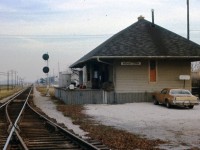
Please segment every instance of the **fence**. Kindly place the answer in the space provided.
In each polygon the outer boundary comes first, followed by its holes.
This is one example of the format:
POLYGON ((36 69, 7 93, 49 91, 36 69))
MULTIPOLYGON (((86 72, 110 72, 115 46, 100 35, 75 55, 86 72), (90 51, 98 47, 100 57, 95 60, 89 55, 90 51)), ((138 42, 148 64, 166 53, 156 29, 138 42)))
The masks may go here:
POLYGON ((113 92, 107 92, 103 90, 86 89, 80 90, 67 90, 60 88, 55 88, 55 97, 62 100, 63 101, 67 104, 121 104, 125 103, 142 102, 150 102, 152 101, 151 97, 151 93, 116 93, 112 91, 113 92))

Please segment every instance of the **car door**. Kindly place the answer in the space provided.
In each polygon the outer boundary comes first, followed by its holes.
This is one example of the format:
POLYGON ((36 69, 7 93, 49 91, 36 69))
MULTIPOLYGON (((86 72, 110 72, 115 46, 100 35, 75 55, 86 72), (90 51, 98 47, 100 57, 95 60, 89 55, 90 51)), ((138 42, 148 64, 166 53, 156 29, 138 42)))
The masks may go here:
POLYGON ((163 89, 160 93, 159 100, 159 102, 164 103, 165 103, 165 98, 167 97, 168 91, 167 89, 163 89))

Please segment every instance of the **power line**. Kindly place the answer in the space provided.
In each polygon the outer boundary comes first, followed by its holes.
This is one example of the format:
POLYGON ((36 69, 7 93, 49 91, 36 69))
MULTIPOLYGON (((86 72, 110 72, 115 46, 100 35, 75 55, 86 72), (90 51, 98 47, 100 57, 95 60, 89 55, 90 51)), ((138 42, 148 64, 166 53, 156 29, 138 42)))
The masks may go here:
POLYGON ((28 35, 24 34, 0 34, 0 36, 100 36, 113 35, 110 33, 108 34, 65 34, 67 35, 61 34, 62 35, 54 34, 45 34, 47 35, 43 34, 26 34, 28 35))
POLYGON ((86 35, 81 34, 71 35, 23 35, 7 34, 0 34, 0 38, 24 38, 39 39, 69 39, 84 38, 99 38, 112 36, 114 34, 102 34, 86 35))
POLYGON ((200 32, 200 30, 191 30, 189 31, 196 32, 200 32))

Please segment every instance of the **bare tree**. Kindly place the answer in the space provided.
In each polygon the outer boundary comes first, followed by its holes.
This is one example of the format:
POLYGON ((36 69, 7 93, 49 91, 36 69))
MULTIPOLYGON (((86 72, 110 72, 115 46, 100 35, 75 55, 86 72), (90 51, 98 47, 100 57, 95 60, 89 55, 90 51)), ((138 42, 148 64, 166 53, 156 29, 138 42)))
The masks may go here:
POLYGON ((192 62, 191 65, 191 70, 192 72, 199 71, 200 71, 200 61, 195 61, 197 62, 192 62))

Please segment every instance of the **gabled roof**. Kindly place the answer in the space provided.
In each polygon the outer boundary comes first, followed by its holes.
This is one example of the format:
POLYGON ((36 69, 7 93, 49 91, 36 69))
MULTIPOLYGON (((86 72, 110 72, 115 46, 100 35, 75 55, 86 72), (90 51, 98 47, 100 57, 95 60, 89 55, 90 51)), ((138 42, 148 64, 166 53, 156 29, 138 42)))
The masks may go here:
POLYGON ((138 21, 125 29, 119 32, 104 42, 84 56, 76 62, 70 66, 71 68, 75 67, 79 67, 89 60, 93 59, 104 58, 179 58, 200 59, 200 45, 197 44, 179 35, 159 26, 148 21, 144 19, 139 19, 138 21))

